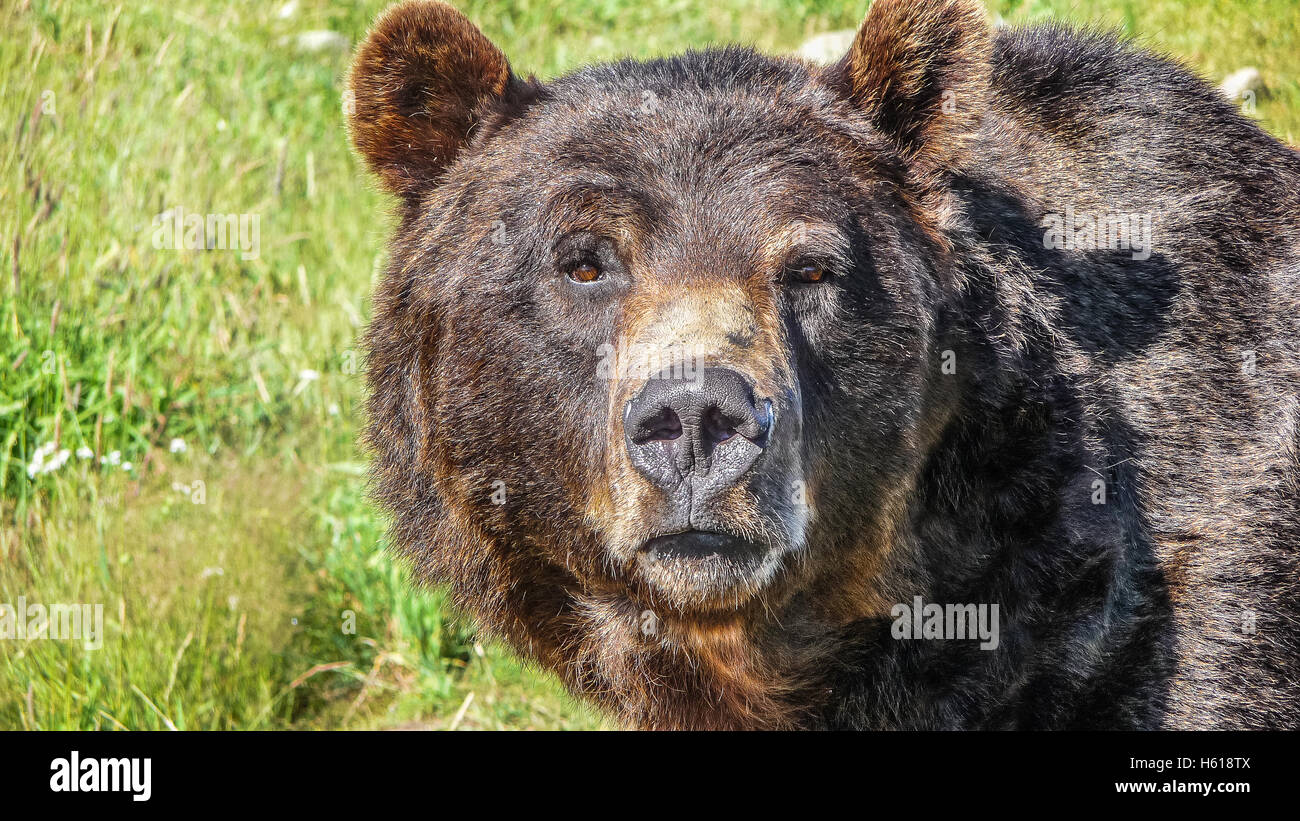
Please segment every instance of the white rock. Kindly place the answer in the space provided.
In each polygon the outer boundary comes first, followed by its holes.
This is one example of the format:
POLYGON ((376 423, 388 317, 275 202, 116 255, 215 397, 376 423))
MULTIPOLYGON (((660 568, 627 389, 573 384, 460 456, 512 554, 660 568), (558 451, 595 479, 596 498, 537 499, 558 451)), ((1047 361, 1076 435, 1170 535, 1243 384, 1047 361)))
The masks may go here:
POLYGON ((350 47, 350 41, 340 33, 328 30, 315 30, 300 33, 297 38, 297 44, 300 50, 311 52, 320 52, 329 51, 346 52, 350 47))
POLYGON ((1230 74, 1220 85, 1220 91, 1232 101, 1240 100, 1245 93, 1257 91, 1262 86, 1260 72, 1255 67, 1244 67, 1230 74))
POLYGON ((838 60, 847 53, 856 35, 856 30, 848 29, 815 35, 804 42, 795 53, 797 57, 822 64, 829 64, 838 60))

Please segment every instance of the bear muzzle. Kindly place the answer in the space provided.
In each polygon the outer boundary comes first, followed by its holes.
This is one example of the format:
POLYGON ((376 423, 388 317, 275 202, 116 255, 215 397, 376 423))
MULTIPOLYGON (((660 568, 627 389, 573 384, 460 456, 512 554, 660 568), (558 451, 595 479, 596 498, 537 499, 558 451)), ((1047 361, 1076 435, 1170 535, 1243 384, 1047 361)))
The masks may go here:
POLYGON ((784 474, 770 450, 777 444, 777 404, 757 395, 753 380, 731 368, 710 366, 689 377, 660 376, 648 380, 623 408, 624 443, 629 464, 651 487, 647 489, 655 501, 647 503, 642 521, 652 535, 636 549, 636 562, 642 576, 662 592, 674 590, 693 601, 700 596, 754 585, 781 551, 773 551, 770 538, 756 541, 738 535, 754 530, 748 504, 735 505, 737 499, 752 499, 752 483, 769 469, 784 474))

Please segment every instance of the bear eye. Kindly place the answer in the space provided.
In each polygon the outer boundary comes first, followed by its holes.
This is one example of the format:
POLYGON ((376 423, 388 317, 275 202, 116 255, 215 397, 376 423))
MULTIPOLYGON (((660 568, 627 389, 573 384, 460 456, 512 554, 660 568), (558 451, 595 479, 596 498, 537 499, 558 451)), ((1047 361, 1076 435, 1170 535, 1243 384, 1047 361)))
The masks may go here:
POLYGON ((790 281, 805 283, 820 283, 828 277, 825 267, 816 261, 806 260, 800 260, 787 267, 787 276, 790 281))
POLYGON ((579 283, 591 283, 600 279, 603 273, 596 264, 588 261, 583 261, 572 267, 568 272, 568 277, 572 280, 579 283))

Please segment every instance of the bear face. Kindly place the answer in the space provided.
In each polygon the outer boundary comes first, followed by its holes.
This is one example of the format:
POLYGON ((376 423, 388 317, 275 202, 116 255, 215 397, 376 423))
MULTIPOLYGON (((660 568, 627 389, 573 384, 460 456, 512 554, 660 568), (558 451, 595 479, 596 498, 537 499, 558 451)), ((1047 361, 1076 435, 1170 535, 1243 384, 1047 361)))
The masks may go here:
MULTIPOLYGON (((434 425, 459 488, 447 492, 496 539, 538 533, 549 557, 592 584, 626 586, 638 600, 684 611, 737 608, 806 558, 807 546, 874 527, 854 511, 818 510, 829 486, 852 489, 859 498, 883 498, 915 469, 926 424, 936 285, 925 237, 912 225, 902 194, 884 173, 865 177, 853 168, 872 165, 876 156, 846 141, 840 154, 807 149, 810 131, 827 140, 847 120, 830 99, 782 100, 762 82, 763 62, 723 53, 690 59, 681 67, 697 77, 756 84, 719 111, 708 91, 674 86, 651 115, 640 110, 638 89, 655 79, 638 72, 595 87, 581 75, 548 90, 548 98, 456 166, 442 191, 475 191, 464 217, 429 208, 418 253, 404 264, 438 275, 431 287, 439 333, 431 389, 454 400, 438 405, 434 425), (683 533, 718 534, 726 549, 690 556, 693 538, 664 538, 683 533), (599 126, 571 115, 579 99, 599 126), (491 488, 503 480, 504 505, 491 488)), ((811 81, 792 66, 781 81, 806 85, 811 81)))

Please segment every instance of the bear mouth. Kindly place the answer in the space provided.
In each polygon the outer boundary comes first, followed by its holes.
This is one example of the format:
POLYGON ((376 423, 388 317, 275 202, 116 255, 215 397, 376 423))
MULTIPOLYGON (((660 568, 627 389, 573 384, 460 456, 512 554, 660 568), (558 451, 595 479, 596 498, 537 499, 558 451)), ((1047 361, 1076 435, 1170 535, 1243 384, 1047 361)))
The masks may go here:
POLYGON ((641 547, 640 552, 645 561, 652 563, 710 563, 723 562, 743 565, 760 563, 767 550, 750 542, 727 533, 698 530, 689 530, 657 537, 648 541, 641 547))
POLYGON ((637 554, 638 575, 659 593, 683 608, 708 610, 733 608, 739 603, 742 590, 746 595, 763 588, 774 572, 774 551, 734 535, 717 531, 689 530, 651 538, 641 546, 637 554))

